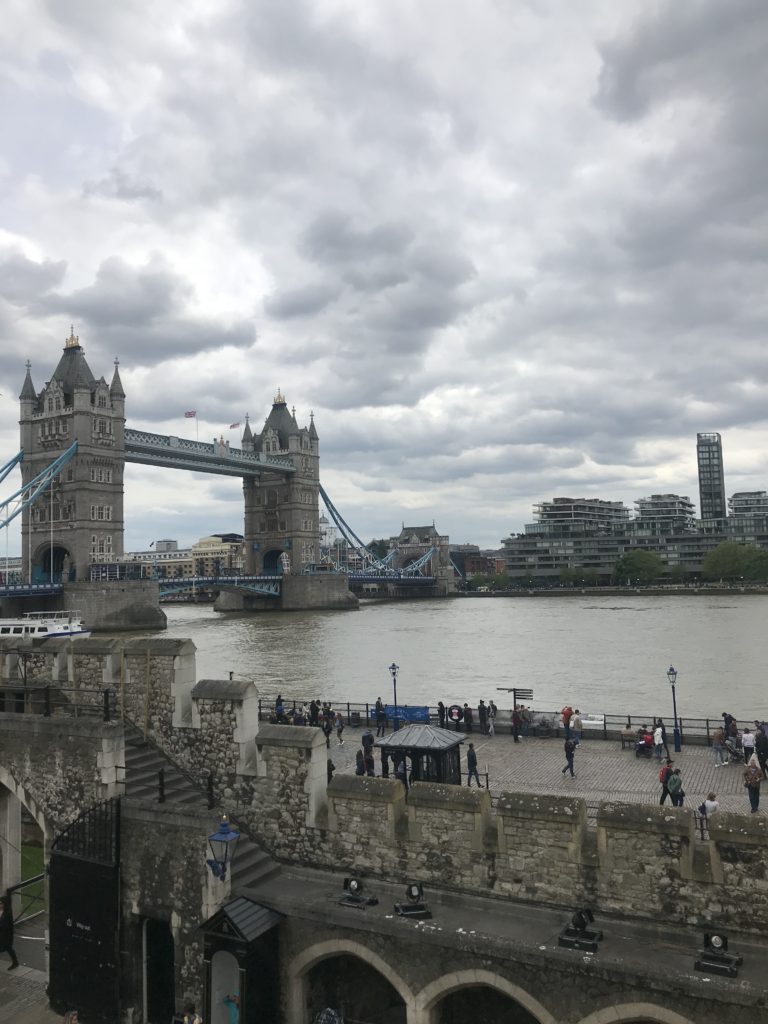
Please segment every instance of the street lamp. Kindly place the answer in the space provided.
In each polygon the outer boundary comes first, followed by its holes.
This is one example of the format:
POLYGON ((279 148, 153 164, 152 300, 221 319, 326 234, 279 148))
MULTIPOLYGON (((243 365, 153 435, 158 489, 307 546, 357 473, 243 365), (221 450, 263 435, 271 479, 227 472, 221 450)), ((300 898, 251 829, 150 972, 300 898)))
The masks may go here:
POLYGON ((227 815, 223 815, 217 832, 207 836, 213 859, 208 859, 207 863, 215 877, 222 881, 226 879, 227 869, 230 865, 240 836, 239 831, 231 829, 227 815))
POLYGON ((394 722, 393 727, 394 731, 399 730, 398 706, 397 701, 397 678, 399 670, 399 666, 393 662, 388 668, 392 678, 394 701, 394 722))
POLYGON ((673 702, 674 738, 674 749, 678 754, 681 750, 681 732, 677 715, 676 700, 676 684, 677 672, 674 667, 670 665, 667 674, 672 690, 673 702))

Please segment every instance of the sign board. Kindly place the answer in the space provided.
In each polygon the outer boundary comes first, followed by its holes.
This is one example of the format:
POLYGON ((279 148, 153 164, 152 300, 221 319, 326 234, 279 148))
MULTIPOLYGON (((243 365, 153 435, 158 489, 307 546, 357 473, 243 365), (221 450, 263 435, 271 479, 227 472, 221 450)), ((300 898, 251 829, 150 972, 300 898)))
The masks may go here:
POLYGON ((394 705, 386 704, 385 711, 388 720, 394 720, 396 717, 400 722, 425 723, 429 723, 430 719, 430 710, 428 706, 422 706, 394 705))

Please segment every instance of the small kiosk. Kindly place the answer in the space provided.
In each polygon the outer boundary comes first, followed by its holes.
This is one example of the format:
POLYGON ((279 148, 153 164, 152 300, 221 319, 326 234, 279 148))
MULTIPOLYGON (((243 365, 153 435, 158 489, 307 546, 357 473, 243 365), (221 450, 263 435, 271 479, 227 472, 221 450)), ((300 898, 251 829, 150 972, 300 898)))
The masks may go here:
POLYGON ((375 745, 382 751, 382 761, 391 757, 395 767, 406 758, 410 763, 410 769, 406 771, 404 781, 421 781, 460 785, 462 781, 460 746, 464 739, 463 735, 427 724, 412 724, 403 727, 387 736, 377 739, 375 745))

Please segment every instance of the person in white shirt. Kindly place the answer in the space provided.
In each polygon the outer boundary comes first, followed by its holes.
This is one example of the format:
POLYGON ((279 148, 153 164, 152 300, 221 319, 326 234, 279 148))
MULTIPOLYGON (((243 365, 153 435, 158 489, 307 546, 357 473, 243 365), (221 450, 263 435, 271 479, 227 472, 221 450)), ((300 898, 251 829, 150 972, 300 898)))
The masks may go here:
POLYGON ((655 757, 659 762, 661 760, 663 752, 663 732, 660 725, 655 728, 653 736, 655 753, 655 757))
POLYGON ((718 810, 719 804, 716 798, 716 794, 714 792, 710 792, 703 804, 704 812, 705 816, 709 817, 713 813, 718 810))

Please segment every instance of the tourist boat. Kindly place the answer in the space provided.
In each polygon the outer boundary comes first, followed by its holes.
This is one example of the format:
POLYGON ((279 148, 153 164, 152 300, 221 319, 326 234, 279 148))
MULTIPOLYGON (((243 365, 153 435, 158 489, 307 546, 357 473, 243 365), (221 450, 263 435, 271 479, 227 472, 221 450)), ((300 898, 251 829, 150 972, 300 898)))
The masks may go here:
POLYGON ((88 638, 92 632, 83 625, 81 613, 76 611, 56 612, 57 611, 45 612, 27 613, 19 617, 0 619, 0 637, 9 636, 16 636, 30 638, 88 638))

